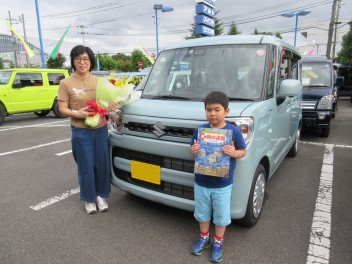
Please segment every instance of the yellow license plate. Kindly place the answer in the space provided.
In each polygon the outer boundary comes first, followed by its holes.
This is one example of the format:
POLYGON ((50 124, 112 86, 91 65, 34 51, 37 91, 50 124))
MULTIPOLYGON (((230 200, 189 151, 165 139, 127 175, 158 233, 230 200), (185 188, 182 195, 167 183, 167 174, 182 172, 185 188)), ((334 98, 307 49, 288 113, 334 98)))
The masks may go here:
POLYGON ((160 166, 153 165, 141 162, 131 160, 131 174, 132 178, 152 183, 160 185, 161 184, 160 179, 160 166))

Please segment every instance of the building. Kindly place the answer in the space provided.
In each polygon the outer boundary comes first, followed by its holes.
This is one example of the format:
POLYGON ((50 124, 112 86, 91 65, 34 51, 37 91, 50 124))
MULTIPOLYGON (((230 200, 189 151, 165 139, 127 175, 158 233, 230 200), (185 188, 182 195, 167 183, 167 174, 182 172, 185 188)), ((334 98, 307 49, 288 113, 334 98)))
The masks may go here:
MULTIPOLYGON (((10 68, 11 66, 24 67, 41 67, 42 63, 41 62, 41 49, 35 46, 30 43, 27 43, 29 47, 33 50, 35 54, 32 58, 28 58, 25 50, 21 42, 15 37, 8 35, 0 34, 0 57, 2 58, 5 68, 10 68)), ((44 54, 45 60, 48 58, 49 54, 44 54)))

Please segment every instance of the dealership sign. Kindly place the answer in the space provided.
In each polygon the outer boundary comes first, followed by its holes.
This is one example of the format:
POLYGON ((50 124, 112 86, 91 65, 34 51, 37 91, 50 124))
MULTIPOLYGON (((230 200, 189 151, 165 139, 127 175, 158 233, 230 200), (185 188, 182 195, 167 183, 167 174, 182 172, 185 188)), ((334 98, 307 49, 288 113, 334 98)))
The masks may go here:
POLYGON ((196 0, 196 15, 197 13, 195 20, 196 24, 195 33, 200 35, 209 36, 214 36, 215 34, 215 19, 214 21, 215 13, 215 0, 196 0))

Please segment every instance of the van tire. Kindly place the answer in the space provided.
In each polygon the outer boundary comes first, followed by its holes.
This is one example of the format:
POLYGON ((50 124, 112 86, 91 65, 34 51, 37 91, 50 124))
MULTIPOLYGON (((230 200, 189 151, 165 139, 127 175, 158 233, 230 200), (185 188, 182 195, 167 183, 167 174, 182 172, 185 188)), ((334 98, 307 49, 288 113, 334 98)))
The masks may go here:
POLYGON ((5 108, 4 110, 3 104, 2 106, 0 102, 0 125, 3 123, 6 115, 5 108))
POLYGON ((255 172, 249 196, 245 217, 241 219, 237 222, 247 227, 250 227, 255 225, 258 221, 260 217, 262 210, 264 200, 265 192, 266 176, 266 172, 263 165, 259 164, 255 172))
POLYGON ((289 157, 295 157, 297 155, 298 151, 298 145, 300 138, 301 131, 301 127, 299 127, 296 132, 295 139, 295 140, 292 146, 287 155, 289 157))
POLYGON ((58 101, 55 101, 52 110, 53 108, 53 112, 56 117, 61 118, 65 118, 66 116, 62 114, 59 110, 58 101))
POLYGON ((324 137, 328 137, 330 132, 330 122, 329 125, 321 130, 321 136, 324 137))
POLYGON ((50 112, 50 110, 46 110, 42 111, 36 112, 33 113, 39 117, 43 117, 47 116, 50 112))

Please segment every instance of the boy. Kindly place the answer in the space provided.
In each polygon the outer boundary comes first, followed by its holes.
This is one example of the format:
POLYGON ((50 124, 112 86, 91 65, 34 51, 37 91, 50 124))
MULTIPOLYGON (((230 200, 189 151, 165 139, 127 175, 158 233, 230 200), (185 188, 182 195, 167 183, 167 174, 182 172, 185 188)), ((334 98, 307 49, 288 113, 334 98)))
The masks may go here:
MULTIPOLYGON (((206 96, 204 103, 205 105, 206 116, 209 123, 198 126, 206 128, 228 129, 233 131, 233 133, 231 145, 224 146, 222 149, 223 153, 230 156, 229 176, 227 178, 210 176, 195 174, 194 194, 195 198, 195 210, 194 214, 195 218, 199 223, 200 231, 200 238, 190 251, 196 255, 201 255, 206 248, 210 247, 209 230, 211 218, 213 214, 213 220, 215 227, 215 234, 212 248, 211 261, 216 262, 221 262, 223 258, 223 247, 224 249, 223 239, 226 227, 231 223, 230 209, 231 195, 233 179, 233 174, 236 164, 236 159, 243 158, 246 154, 246 145, 239 129, 235 126, 225 122, 225 117, 229 112, 227 95, 221 92, 212 92, 206 96)), ((191 151, 195 156, 201 147, 197 142, 198 129, 196 129, 191 141, 191 151)))

